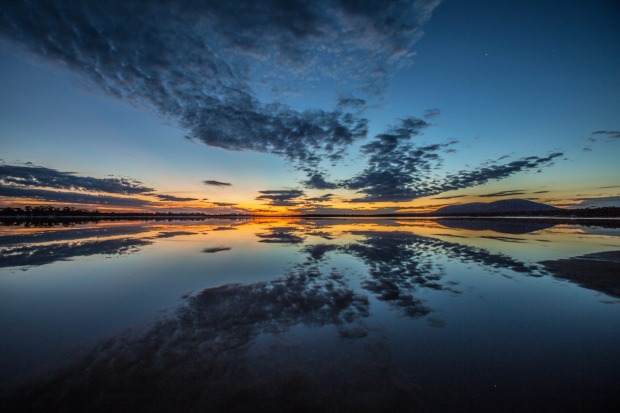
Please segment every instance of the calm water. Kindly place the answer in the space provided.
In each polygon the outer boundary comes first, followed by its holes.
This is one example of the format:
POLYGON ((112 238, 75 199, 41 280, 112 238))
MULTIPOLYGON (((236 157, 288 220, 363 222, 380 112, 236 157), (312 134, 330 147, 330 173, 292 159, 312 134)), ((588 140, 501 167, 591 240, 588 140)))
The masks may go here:
POLYGON ((620 229, 562 224, 453 220, 259 220, 155 221, 121 221, 45 227, 0 226, 0 382, 3 407, 46 410, 121 411, 359 411, 472 411, 482 409, 502 411, 615 411, 620 393, 620 229))

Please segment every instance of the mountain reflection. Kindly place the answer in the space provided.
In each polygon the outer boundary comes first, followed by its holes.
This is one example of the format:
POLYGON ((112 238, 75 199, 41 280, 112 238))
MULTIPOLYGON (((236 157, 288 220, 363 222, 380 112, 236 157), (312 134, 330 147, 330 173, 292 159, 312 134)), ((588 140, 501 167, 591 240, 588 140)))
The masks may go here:
MULTIPOLYGON (((320 386, 324 399, 310 393, 308 385, 316 379, 312 369, 281 370, 274 374, 273 363, 284 363, 279 354, 273 354, 265 370, 256 371, 249 364, 251 341, 261 333, 278 334, 298 325, 313 327, 334 325, 343 338, 363 337, 364 326, 359 321, 369 315, 369 299, 348 287, 345 279, 336 269, 324 274, 312 265, 300 266, 283 277, 272 281, 249 284, 231 284, 206 289, 195 295, 186 298, 186 302, 171 316, 158 320, 143 331, 124 333, 99 345, 80 360, 33 384, 21 388, 4 400, 5 404, 31 410, 42 408, 53 411, 119 411, 204 411, 249 411, 259 402, 262 407, 288 411, 299 405, 326 409, 325 400, 332 404, 339 396, 336 389, 320 386), (275 374, 279 377, 267 385, 264 378, 275 374)), ((394 381, 384 381, 385 371, 368 364, 365 376, 374 371, 376 384, 384 391, 380 403, 394 403, 398 398, 390 401, 388 397, 396 391, 394 381)), ((354 398, 336 401, 345 405, 356 402, 354 398)))
POLYGON ((511 234, 516 235, 529 233, 542 230, 553 227, 558 223, 550 222, 526 221, 527 220, 517 221, 513 220, 473 219, 451 219, 437 219, 437 222, 443 226, 450 228, 471 230, 476 231, 483 231, 488 230, 500 233, 511 234))

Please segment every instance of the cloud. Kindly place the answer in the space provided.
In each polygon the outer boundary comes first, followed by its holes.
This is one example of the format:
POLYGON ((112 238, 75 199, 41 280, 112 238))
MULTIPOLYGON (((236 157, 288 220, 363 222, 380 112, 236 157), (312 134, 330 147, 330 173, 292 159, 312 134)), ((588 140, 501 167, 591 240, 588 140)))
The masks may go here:
POLYGON ((400 120, 385 133, 376 136, 374 140, 361 147, 362 153, 368 156, 367 167, 359 174, 350 179, 343 181, 342 185, 346 188, 364 194, 364 197, 351 200, 353 202, 396 202, 407 201, 425 195, 432 195, 425 187, 426 180, 430 173, 441 165, 442 158, 439 154, 440 151, 457 142, 453 141, 445 144, 435 144, 423 146, 417 146, 411 142, 412 138, 420 135, 424 129, 431 125, 425 121, 411 116, 400 120))
POLYGON ((504 190, 506 191, 501 191, 493 193, 482 194, 476 195, 479 197, 500 197, 511 196, 522 195, 526 193, 524 190, 504 190))
POLYGON ((154 189, 143 185, 139 180, 122 177, 97 178, 77 175, 73 172, 65 172, 50 168, 34 165, 30 162, 28 166, 14 165, 0 165, 0 196, 23 198, 29 198, 40 201, 102 205, 106 205, 122 207, 135 207, 154 206, 154 202, 134 197, 137 195, 150 196, 162 201, 183 202, 198 201, 197 198, 152 193, 154 189))
POLYGON ((339 186, 359 192, 363 197, 352 199, 348 202, 402 202, 454 190, 478 186, 493 180, 499 180, 520 172, 535 170, 539 171, 541 167, 552 165, 555 158, 562 156, 562 153, 553 153, 545 157, 531 156, 502 164, 497 161, 489 161, 472 170, 463 170, 440 178, 433 173, 443 164, 443 155, 456 141, 439 144, 417 145, 413 143, 413 138, 418 137, 430 124, 423 120, 413 117, 409 117, 400 120, 385 133, 377 135, 373 141, 362 146, 361 150, 367 157, 367 166, 363 171, 352 178, 341 181, 339 186))
POLYGON ((342 109, 346 108, 350 108, 356 110, 360 110, 365 108, 367 102, 363 99, 350 96, 340 96, 338 100, 337 106, 342 109))
POLYGON ((563 156, 563 153, 553 153, 545 157, 532 156, 526 157, 504 164, 491 164, 472 171, 462 171, 448 176, 441 182, 428 189, 432 192, 437 191, 443 192, 449 190, 453 190, 481 185, 493 180, 500 180, 516 173, 539 169, 544 166, 551 166, 556 158, 563 156))
POLYGON ((51 202, 56 202, 82 204, 109 205, 119 207, 142 207, 152 205, 152 202, 135 198, 127 198, 115 196, 98 195, 74 192, 66 192, 41 189, 34 189, 0 185, 0 196, 19 198, 28 198, 40 201, 51 202))
POLYGON ((610 142, 620 139, 620 131, 614 131, 601 130, 593 132, 592 131, 592 135, 602 135, 607 137, 607 141, 610 142))
MULTIPOLYGON (((283 104, 259 101, 253 81, 257 79, 273 87, 333 81, 348 82, 351 88, 375 96, 385 90, 390 70, 408 64, 413 56, 412 47, 422 36, 421 24, 428 20, 440 1, 419 0, 412 2, 343 2, 327 0, 313 2, 251 1, 220 2, 191 0, 181 3, 166 1, 96 2, 38 1, 6 3, 0 15, 0 35, 34 54, 74 72, 106 94, 140 107, 148 106, 185 129, 189 138, 216 147, 232 150, 249 150, 280 155, 299 167, 317 165, 323 158, 334 162, 352 142, 367 136, 367 120, 343 111, 341 106, 331 110, 316 109, 296 110, 283 104)), ((340 100, 341 105, 359 107, 362 101, 340 100)))
POLYGON ((328 182, 323 175, 323 174, 317 171, 310 175, 308 180, 300 182, 306 187, 312 189, 326 190, 327 189, 335 189, 339 187, 336 183, 328 182))
POLYGON ((221 202, 210 202, 213 204, 217 206, 224 207, 230 207, 238 205, 237 203, 221 202))
POLYGON ((306 201, 313 202, 326 202, 331 200, 334 195, 334 194, 329 193, 321 196, 317 197, 306 198, 306 201))
POLYGON ((579 204, 572 204, 568 207, 587 208, 614 207, 620 207, 620 196, 610 196, 608 197, 592 197, 576 198, 572 200, 577 202, 578 200, 579 204))
POLYGON ((225 186, 231 186, 232 184, 230 183, 217 181, 215 180, 203 180, 205 181, 201 181, 206 185, 213 186, 220 186, 218 187, 225 186))
POLYGON ((258 192, 262 194, 255 199, 260 200, 268 201, 268 205, 273 206, 293 206, 298 205, 302 202, 296 201, 300 198, 305 195, 303 191, 299 190, 266 190, 258 192))
POLYGON ((458 198, 465 197, 468 195, 453 195, 453 196, 435 197, 431 199, 440 200, 445 200, 458 198))
POLYGON ((188 197, 178 197, 170 195, 154 194, 151 195, 163 201, 185 202, 190 201, 197 201, 200 199, 188 197))
POLYGON ((429 119, 437 117, 441 115, 441 110, 437 108, 432 108, 425 110, 424 115, 423 115, 425 119, 429 119))
POLYGON ((75 190, 91 192, 103 192, 115 194, 130 195, 142 194, 153 191, 153 189, 142 185, 140 181, 128 178, 100 178, 76 176, 74 172, 63 172, 55 169, 37 166, 0 165, 0 183, 16 187, 23 188, 31 187, 57 189, 62 190, 75 190))

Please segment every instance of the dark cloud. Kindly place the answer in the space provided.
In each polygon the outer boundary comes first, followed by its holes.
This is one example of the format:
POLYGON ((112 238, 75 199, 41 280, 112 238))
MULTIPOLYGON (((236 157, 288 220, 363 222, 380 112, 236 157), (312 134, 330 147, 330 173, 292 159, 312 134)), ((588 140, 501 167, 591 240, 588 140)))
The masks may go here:
POLYGON ((328 182, 323 175, 319 172, 315 172, 309 176, 309 179, 301 182, 305 187, 312 189, 326 190, 327 189, 335 189, 339 187, 336 183, 328 182))
MULTIPOLYGON (((172 1, 88 2, 38 1, 4 3, 0 19, 0 35, 39 56, 73 71, 105 93, 138 106, 148 106, 187 130, 187 137, 212 146, 232 150, 250 150, 280 155, 297 165, 317 165, 323 157, 331 161, 339 159, 347 146, 366 135, 367 120, 339 109, 298 111, 282 104, 259 102, 252 85, 252 79, 261 79, 275 87, 280 83, 318 79, 340 79, 349 82, 353 89, 377 94, 385 89, 390 69, 406 63, 412 58, 412 45, 424 34, 419 26, 427 20, 440 1, 420 0, 414 2, 316 1, 283 2, 275 0, 258 3, 250 0, 223 2, 190 0, 180 3, 172 1)), ((346 106, 359 106, 360 102, 349 99, 346 106)))
POLYGON ((360 110, 365 108, 367 102, 363 99, 350 96, 342 96, 338 98, 338 107, 342 109, 346 108, 350 108, 356 110, 360 110))
POLYGON ((237 204, 237 203, 219 202, 210 202, 213 204, 220 207, 229 207, 236 206, 237 204))
POLYGON ((200 200, 196 198, 184 197, 178 197, 170 195, 155 194, 151 195, 154 196, 159 199, 165 201, 185 202, 188 201, 197 201, 200 200))
POLYGON ((266 190, 258 192, 262 194, 255 199, 260 200, 268 201, 270 206, 292 206, 299 205, 300 201, 297 200, 303 196, 304 196, 304 192, 300 190, 266 190))
POLYGON ((427 177, 441 165, 442 159, 438 152, 456 142, 423 146, 418 146, 412 143, 411 139, 421 134, 429 125, 426 121, 412 117, 401 120, 387 132, 376 136, 374 140, 362 147, 362 153, 368 156, 367 167, 358 175, 341 183, 344 187, 362 193, 364 197, 351 200, 355 202, 396 202, 407 201, 421 196, 434 194, 428 189, 427 177))
POLYGON ((206 185, 215 186, 231 186, 232 184, 230 183, 222 182, 214 180, 203 180, 205 181, 201 181, 206 185))
POLYGON ((327 202, 331 200, 334 195, 334 194, 329 193, 318 197, 314 197, 306 198, 306 201, 313 202, 327 202))
POLYGON ((453 190, 481 185, 493 180, 499 180, 520 172, 534 170, 538 171, 542 166, 549 166, 553 164, 554 159, 564 155, 562 153, 553 153, 545 157, 532 156, 526 157, 504 164, 492 164, 473 171, 462 171, 448 176, 440 183, 429 190, 443 192, 449 190, 453 190))
POLYGON ((38 189, 34 189, 0 185, 0 196, 35 199, 40 201, 85 204, 106 205, 124 207, 142 207, 152 205, 150 201, 134 198, 126 198, 114 196, 98 195, 74 192, 66 192, 38 189))
POLYGON ((441 115, 441 110, 437 108, 431 108, 424 111, 424 118, 429 119, 437 117, 441 115))
POLYGON ((442 200, 454 199, 457 198, 465 197, 468 195, 453 195, 453 196, 435 197, 431 199, 442 200))
POLYGON ((506 191, 501 191, 493 193, 482 194, 476 195, 479 197, 500 197, 511 196, 522 195, 526 193, 524 190, 504 190, 506 191))
POLYGON ((91 192, 103 192, 115 194, 130 195, 143 194, 154 190, 143 185, 140 181, 128 178, 100 178, 76 176, 74 172, 63 172, 55 169, 37 166, 0 165, 0 183, 21 188, 33 187, 66 190, 77 190, 91 192))
MULTIPOLYGON (((347 189, 354 190, 364 196, 350 200, 352 202, 401 202, 454 190, 478 186, 494 180, 500 180, 516 173, 534 170, 539 171, 541 167, 552 165, 555 158, 562 156, 562 153, 553 153, 545 157, 531 156, 503 164, 498 164, 499 160, 486 162, 474 170, 465 170, 442 177, 432 175, 442 165, 443 159, 441 153, 458 141, 452 141, 441 144, 417 145, 412 142, 412 138, 419 136, 430 124, 418 118, 410 117, 401 120, 387 132, 376 136, 374 140, 361 148, 363 154, 367 155, 367 166, 361 173, 350 179, 342 181, 340 185, 347 189)), ((449 199, 452 197, 443 197, 440 199, 449 199)))
POLYGON ((151 193, 155 189, 144 186, 139 180, 122 177, 115 177, 99 178, 77 175, 73 172, 64 172, 51 168, 36 166, 31 163, 27 166, 11 165, 0 165, 0 195, 9 197, 30 198, 42 201, 134 207, 150 206, 153 202, 133 197, 121 197, 115 195, 147 195, 163 201, 185 202, 199 200, 195 198, 151 193))
POLYGON ((620 207, 620 196, 610 196, 606 197, 588 197, 576 198, 572 200, 580 202, 580 203, 576 205, 569 205, 569 207, 587 208, 608 207, 620 207))
POLYGON ((614 131, 600 130, 592 133, 592 135, 602 135, 606 137, 607 137, 608 142, 612 142, 611 141, 620 139, 620 131, 614 131))

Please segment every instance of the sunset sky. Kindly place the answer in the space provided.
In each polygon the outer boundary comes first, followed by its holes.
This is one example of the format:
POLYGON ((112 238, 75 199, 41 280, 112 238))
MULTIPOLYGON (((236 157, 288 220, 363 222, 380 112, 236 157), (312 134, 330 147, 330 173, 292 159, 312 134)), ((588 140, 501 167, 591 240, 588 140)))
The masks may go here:
POLYGON ((445 0, 389 1, 101 1, 4 1, 0 10, 0 207, 51 204, 101 210, 237 212, 417 212, 462 202, 525 198, 564 207, 620 206, 620 7, 616 1, 445 0))

